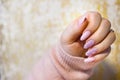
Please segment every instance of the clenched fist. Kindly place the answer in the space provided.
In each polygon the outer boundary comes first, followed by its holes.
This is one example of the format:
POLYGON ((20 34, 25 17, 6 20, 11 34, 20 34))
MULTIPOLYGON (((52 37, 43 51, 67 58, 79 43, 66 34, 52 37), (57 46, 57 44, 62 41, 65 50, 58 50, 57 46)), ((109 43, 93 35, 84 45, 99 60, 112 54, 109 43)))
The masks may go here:
POLYGON ((83 15, 79 18, 72 22, 65 30, 61 36, 60 41, 59 48, 58 46, 58 51, 66 53, 76 57, 82 57, 86 59, 83 61, 88 63, 91 62, 98 62, 102 60, 110 53, 111 47, 110 48, 111 44, 115 41, 115 34, 113 30, 111 29, 111 25, 110 21, 104 18, 97 12, 91 12, 93 11, 89 12, 88 12, 83 15))
POLYGON ((113 30, 111 29, 111 25, 110 21, 104 18, 97 12, 88 12, 85 14, 77 19, 68 26, 63 33, 60 38, 59 44, 49 51, 47 55, 46 53, 34 67, 32 71, 25 80, 88 80, 90 77, 92 73, 92 70, 96 64, 97 63, 101 61, 110 53, 111 47, 110 47, 113 42, 114 42, 115 38, 115 34, 113 30))

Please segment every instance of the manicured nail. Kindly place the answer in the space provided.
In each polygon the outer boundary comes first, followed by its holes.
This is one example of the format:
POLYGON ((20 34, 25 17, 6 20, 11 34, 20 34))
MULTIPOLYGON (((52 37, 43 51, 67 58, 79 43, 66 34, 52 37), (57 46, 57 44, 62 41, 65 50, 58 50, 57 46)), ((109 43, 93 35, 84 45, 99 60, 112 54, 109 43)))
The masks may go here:
POLYGON ((82 24, 86 19, 86 17, 84 15, 81 19, 80 17, 79 24, 80 27, 82 24))
POLYGON ((97 49, 95 48, 93 48, 91 49, 86 52, 86 56, 91 56, 97 52, 97 49))
POLYGON ((89 31, 85 31, 82 35, 80 39, 82 41, 86 39, 90 36, 91 32, 89 31))
POLYGON ((93 46, 95 42, 93 41, 95 40, 90 40, 86 42, 84 46, 84 49, 87 49, 93 46))
POLYGON ((95 61, 95 58, 93 57, 89 57, 84 60, 85 63, 89 63, 95 61))

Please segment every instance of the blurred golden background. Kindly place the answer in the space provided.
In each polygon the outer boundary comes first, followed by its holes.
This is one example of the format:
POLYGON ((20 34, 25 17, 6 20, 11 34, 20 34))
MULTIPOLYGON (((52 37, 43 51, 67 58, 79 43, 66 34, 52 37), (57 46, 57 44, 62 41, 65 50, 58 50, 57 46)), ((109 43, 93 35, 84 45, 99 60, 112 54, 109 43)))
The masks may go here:
POLYGON ((117 36, 117 40, 115 42, 112 46, 112 51, 105 61, 100 64, 95 70, 94 74, 90 80, 120 80, 120 0, 0 0, 0 68, 1 80, 23 80, 23 77, 27 74, 28 74, 31 69, 33 65, 41 56, 48 49, 58 41, 59 37, 62 32, 67 26, 69 23, 78 17, 82 14, 88 11, 97 11, 101 13, 102 15, 110 20, 112 24, 112 28, 114 29, 117 36))

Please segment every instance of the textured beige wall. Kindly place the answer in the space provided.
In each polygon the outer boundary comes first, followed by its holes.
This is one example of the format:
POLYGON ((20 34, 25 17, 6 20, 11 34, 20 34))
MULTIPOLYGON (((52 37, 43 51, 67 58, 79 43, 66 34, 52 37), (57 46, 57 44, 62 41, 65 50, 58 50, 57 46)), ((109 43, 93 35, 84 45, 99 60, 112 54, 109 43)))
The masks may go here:
POLYGON ((112 54, 102 63, 95 69, 95 73, 91 79, 92 80, 119 80, 120 78, 120 0, 0 0, 0 68, 1 80, 22 80, 24 76, 28 73, 32 66, 50 46, 56 43, 61 33, 71 21, 87 11, 98 11, 105 17, 109 19, 112 23, 112 27, 115 31, 117 35, 117 39, 115 43, 113 44, 112 49, 112 54))

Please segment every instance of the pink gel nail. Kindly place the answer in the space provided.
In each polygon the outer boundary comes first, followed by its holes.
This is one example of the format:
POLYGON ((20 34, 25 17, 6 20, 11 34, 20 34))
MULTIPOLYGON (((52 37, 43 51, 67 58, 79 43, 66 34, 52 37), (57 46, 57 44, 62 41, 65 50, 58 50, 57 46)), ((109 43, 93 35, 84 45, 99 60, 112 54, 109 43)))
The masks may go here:
POLYGON ((86 52, 86 56, 91 56, 97 52, 97 49, 95 48, 93 48, 91 49, 86 52))
POLYGON ((87 63, 93 62, 95 59, 94 57, 89 57, 85 59, 84 62, 87 63))
POLYGON ((81 19, 80 17, 79 24, 80 27, 82 24, 86 19, 86 17, 84 15, 81 19))
POLYGON ((91 34, 90 31, 85 31, 82 35, 80 39, 82 41, 87 39, 90 35, 91 34))
POLYGON ((95 42, 93 41, 95 40, 89 40, 89 41, 85 43, 84 48, 85 49, 87 49, 93 46, 95 42))

